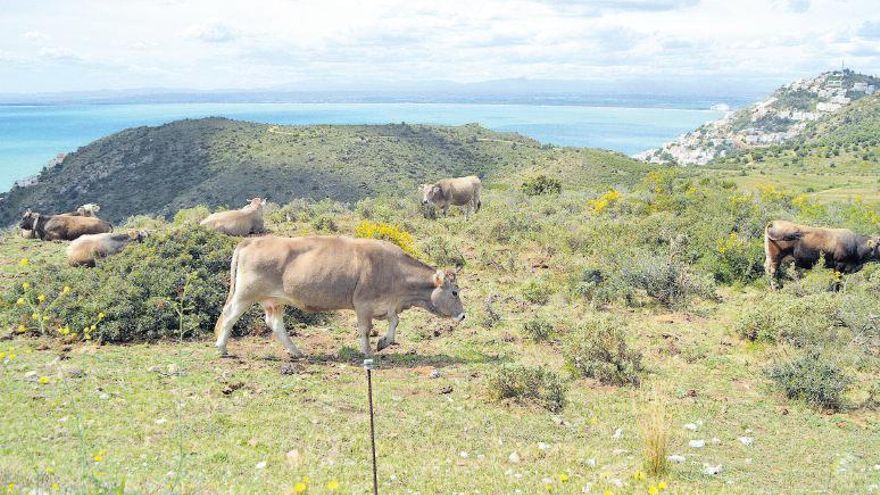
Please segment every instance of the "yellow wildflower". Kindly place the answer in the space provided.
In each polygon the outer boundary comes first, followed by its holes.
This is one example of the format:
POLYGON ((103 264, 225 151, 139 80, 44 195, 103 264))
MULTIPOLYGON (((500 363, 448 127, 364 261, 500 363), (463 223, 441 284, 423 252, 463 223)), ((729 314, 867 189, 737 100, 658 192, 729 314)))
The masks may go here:
POLYGON ((294 492, 298 494, 303 493, 305 493, 307 489, 307 485, 303 482, 297 482, 294 486, 294 492))
POLYGON ((8 361, 10 361, 10 362, 16 359, 16 354, 12 352, 10 352, 7 357, 8 361))
POLYGON ((43 384, 47 384, 51 381, 50 380, 47 376, 40 376, 38 379, 38 383, 43 384))
POLYGON ((105 318, 105 313, 101 312, 98 315, 98 319, 101 320, 105 318))
POLYGON ((303 476, 302 481, 305 483, 309 483, 310 479, 309 476, 303 476))
POLYGON ((595 416, 594 416, 590 418, 590 425, 594 426, 598 424, 598 418, 595 416))
POLYGON ((55 472, 54 468, 50 467, 47 467, 45 470, 46 474, 51 475, 53 475, 55 472))
POLYGON ((28 282, 24 282, 22 283, 22 287, 25 291, 26 290, 30 289, 31 286, 30 285, 28 282))
POLYGON ((17 299, 16 304, 20 306, 25 304, 25 302, 24 298, 18 298, 18 301, 17 299))
POLYGON ((633 478, 638 481, 642 481, 646 479, 646 477, 645 473, 639 470, 640 471, 636 471, 633 475, 633 478))
POLYGON ((653 485, 651 485, 650 487, 649 485, 648 491, 649 495, 657 495, 659 494, 659 490, 657 486, 653 485))
POLYGON ((567 473, 560 473, 558 476, 560 482, 564 483, 568 482, 570 478, 569 477, 567 473))
POLYGON ((6 353, 1 351, 0 352, 0 360, 2 360, 6 357, 6 353))
POLYGON ((49 320, 49 316, 48 315, 44 315, 42 318, 43 321, 47 321, 49 320))
POLYGON ((64 286, 63 291, 62 289, 62 294, 68 294, 71 290, 72 289, 68 286, 64 286))
POLYGON ((18 324, 17 331, 19 333, 25 333, 27 329, 24 325, 20 324, 19 326, 18 324))
POLYGON ((665 490, 667 487, 667 483, 664 481, 660 481, 657 486, 660 491, 665 490))
POLYGON ((53 482, 50 487, 51 491, 52 491, 56 492, 60 490, 60 486, 57 482, 53 482))
POLYGON ((605 490, 603 494, 604 495, 614 495, 614 493, 610 490, 605 490))
POLYGON ((29 265, 30 263, 29 259, 27 258, 22 258, 19 263, 20 266, 25 267, 29 265))
POLYGON ((69 326, 66 325, 58 329, 58 332, 62 335, 67 335, 70 333, 70 329, 69 326))
POLYGON ((10 482, 7 486, 7 493, 13 493, 15 489, 16 485, 14 482, 10 482))
POLYGON ((45 301, 46 299, 46 295, 44 294, 39 294, 37 300, 41 303, 45 301))
POLYGON ((335 480, 330 480, 326 485, 327 490, 332 491, 336 491, 339 489, 340 485, 338 481, 334 479, 335 480))
POLYGON ((102 462, 104 459, 104 455, 102 450, 101 452, 96 453, 93 457, 94 461, 100 463, 98 462, 102 462))
POLYGON ((546 484, 545 486, 545 490, 548 492, 552 492, 553 490, 553 485, 551 484, 546 484))
POLYGON ((94 331, 96 330, 96 326, 97 325, 93 324, 89 327, 89 331, 94 331))

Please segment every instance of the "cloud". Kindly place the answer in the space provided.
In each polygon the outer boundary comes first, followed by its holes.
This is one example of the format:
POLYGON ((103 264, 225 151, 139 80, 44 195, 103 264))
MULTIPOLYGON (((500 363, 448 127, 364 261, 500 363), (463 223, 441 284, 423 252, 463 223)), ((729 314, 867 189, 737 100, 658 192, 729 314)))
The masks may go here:
POLYGON ((811 4, 811 0, 788 0, 787 5, 788 10, 795 13, 804 13, 810 9, 811 4))
POLYGON ((39 52, 39 56, 43 58, 58 61, 79 61, 84 59, 71 50, 65 47, 42 47, 39 52))
POLYGON ((32 30, 24 33, 23 36, 26 40, 33 41, 44 41, 48 39, 48 36, 44 33, 40 31, 36 30, 32 30))
POLYGON ((186 30, 186 35, 204 42, 213 43, 224 43, 232 41, 238 38, 238 33, 227 25, 217 21, 211 21, 207 23, 192 25, 186 30))
POLYGON ((862 24, 858 30, 858 34, 863 38, 869 40, 880 40, 880 21, 867 21, 862 24))

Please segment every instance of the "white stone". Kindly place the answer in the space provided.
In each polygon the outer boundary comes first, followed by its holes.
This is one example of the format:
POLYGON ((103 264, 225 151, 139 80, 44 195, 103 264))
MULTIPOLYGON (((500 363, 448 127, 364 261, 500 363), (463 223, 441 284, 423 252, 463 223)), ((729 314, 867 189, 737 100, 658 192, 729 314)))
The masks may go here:
POLYGON ((255 468, 259 470, 265 469, 267 465, 267 462, 265 461, 261 461, 255 465, 255 468))
POLYGON ((465 459, 469 457, 469 456, 468 452, 464 451, 461 451, 459 454, 460 457, 465 459))
POLYGON ((754 440, 752 437, 743 436, 738 438, 739 442, 746 446, 748 446, 752 444, 754 440))
POLYGON ((723 468, 721 464, 714 466, 709 464, 704 464, 703 474, 712 476, 720 474, 722 472, 723 468))
POLYGON ((705 445, 705 440, 699 439, 701 440, 690 440, 688 445, 692 448, 703 448, 705 445))
POLYGON ((688 423, 683 425, 683 428, 690 431, 695 431, 699 428, 698 427, 695 423, 688 423))
POLYGON ((681 455, 675 454, 674 454, 667 457, 667 461, 678 464, 684 463, 686 461, 686 457, 681 455))
POLYGON ((612 436, 613 439, 617 440, 621 438, 623 434, 623 429, 621 428, 617 428, 612 436))
POLYGON ((514 451, 509 455, 508 460, 510 463, 517 464, 521 462, 521 458, 519 454, 518 453, 514 451))
POLYGON ((548 450, 550 449, 550 445, 548 444, 543 442, 539 442, 538 445, 537 445, 540 450, 548 450))

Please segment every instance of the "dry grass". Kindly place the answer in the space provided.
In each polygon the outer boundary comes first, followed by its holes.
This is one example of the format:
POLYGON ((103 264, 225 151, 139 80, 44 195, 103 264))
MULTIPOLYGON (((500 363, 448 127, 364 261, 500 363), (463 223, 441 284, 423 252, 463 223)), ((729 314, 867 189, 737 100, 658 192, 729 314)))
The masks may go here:
POLYGON ((640 414, 638 423, 642 440, 645 470, 652 476, 662 476, 666 474, 668 469, 668 462, 667 457, 669 453, 670 437, 670 418, 667 401, 665 397, 654 391, 650 395, 640 414))

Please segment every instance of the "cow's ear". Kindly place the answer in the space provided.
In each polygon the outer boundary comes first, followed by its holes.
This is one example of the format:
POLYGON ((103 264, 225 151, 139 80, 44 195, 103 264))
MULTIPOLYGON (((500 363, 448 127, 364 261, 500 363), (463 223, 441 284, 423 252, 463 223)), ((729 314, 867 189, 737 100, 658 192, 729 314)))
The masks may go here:
POLYGON ((866 244, 869 249, 873 249, 877 248, 878 244, 878 239, 874 238, 870 238, 866 243, 866 244))
POLYGON ((454 284, 456 282, 457 276, 456 272, 453 270, 446 270, 444 273, 445 277, 449 282, 454 284))
POLYGON ((433 282, 435 287, 441 287, 444 283, 445 278, 445 274, 442 270, 438 270, 434 273, 433 278, 433 282))

